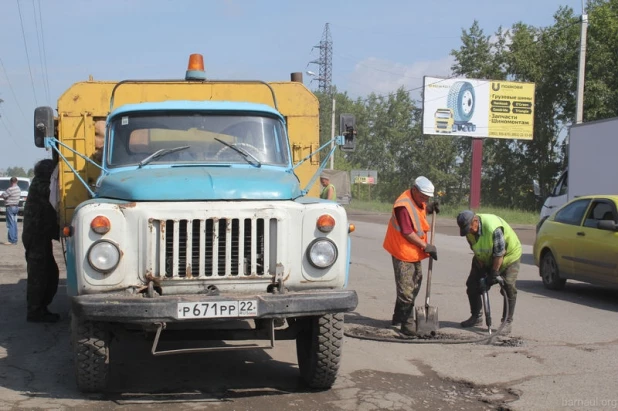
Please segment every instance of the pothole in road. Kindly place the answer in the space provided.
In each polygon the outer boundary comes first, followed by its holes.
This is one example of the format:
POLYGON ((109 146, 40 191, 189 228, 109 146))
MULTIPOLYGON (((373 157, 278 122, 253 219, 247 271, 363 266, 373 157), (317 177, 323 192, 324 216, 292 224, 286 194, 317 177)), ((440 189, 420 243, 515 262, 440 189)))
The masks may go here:
POLYGON ((521 347, 525 345, 524 341, 522 338, 516 337, 498 337, 494 343, 494 345, 498 346, 507 347, 521 347))
POLYGON ((467 334, 438 331, 433 336, 429 336, 406 338, 399 333, 395 328, 391 327, 369 325, 368 323, 345 324, 345 336, 352 338, 397 343, 410 343, 461 344, 467 343, 488 344, 504 347, 520 347, 524 345, 524 340, 518 337, 496 335, 489 341, 485 339, 490 336, 475 334, 472 337, 468 332, 467 334))
MULTIPOLYGON (((360 409, 351 407, 356 406, 368 411, 385 409, 394 410, 414 409, 449 410, 453 409, 462 410, 511 410, 508 404, 518 399, 519 395, 512 390, 501 386, 482 386, 463 381, 457 381, 440 377, 426 365, 416 363, 417 367, 423 372, 423 376, 415 376, 363 370, 355 372, 350 375, 348 384, 353 381, 354 389, 348 388, 348 390, 356 391, 354 398, 341 399, 333 404, 345 409, 360 409)), ((347 392, 346 389, 335 392, 336 396, 340 397, 347 392)))

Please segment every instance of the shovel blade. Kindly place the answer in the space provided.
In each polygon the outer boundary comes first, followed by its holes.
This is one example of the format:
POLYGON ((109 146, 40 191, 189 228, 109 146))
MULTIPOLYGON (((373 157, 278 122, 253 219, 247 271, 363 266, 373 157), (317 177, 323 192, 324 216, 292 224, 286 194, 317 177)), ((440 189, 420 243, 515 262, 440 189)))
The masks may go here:
POLYGON ((428 307, 421 306, 423 307, 415 307, 416 315, 416 330, 417 334, 426 336, 429 335, 434 335, 439 328, 438 312, 438 308, 430 306, 428 307))

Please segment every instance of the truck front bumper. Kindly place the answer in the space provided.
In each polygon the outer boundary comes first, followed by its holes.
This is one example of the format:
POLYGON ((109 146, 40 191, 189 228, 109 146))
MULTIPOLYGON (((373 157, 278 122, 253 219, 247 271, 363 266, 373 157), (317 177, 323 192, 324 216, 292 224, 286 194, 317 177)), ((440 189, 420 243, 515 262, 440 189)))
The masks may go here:
POLYGON ((280 318, 310 316, 317 316, 331 313, 346 312, 354 310, 359 302, 356 292, 351 290, 291 292, 282 294, 209 296, 205 295, 188 295, 160 296, 152 298, 146 298, 141 295, 134 296, 111 294, 84 295, 72 297, 72 311, 78 318, 95 321, 130 323, 145 323, 203 321, 211 320, 211 318, 201 318, 183 319, 179 318, 179 303, 209 303, 252 300, 257 301, 257 315, 249 317, 229 317, 242 319, 263 318, 280 318))

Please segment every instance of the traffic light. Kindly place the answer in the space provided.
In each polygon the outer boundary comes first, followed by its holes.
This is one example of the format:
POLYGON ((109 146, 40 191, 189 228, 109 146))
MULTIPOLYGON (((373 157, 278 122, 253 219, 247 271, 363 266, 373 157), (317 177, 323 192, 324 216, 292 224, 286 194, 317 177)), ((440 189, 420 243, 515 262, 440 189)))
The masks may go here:
POLYGON ((357 132, 355 124, 355 119, 354 115, 350 114, 340 114, 340 133, 344 138, 344 144, 340 146, 342 151, 354 151, 355 147, 355 141, 357 132))

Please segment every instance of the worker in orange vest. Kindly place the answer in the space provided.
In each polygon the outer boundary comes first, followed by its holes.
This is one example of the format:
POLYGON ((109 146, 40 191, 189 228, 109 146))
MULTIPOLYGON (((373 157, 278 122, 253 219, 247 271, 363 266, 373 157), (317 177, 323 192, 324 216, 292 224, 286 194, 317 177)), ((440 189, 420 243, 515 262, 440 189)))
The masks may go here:
POLYGON ((388 225, 383 245, 384 249, 391 254, 395 276, 397 297, 392 322, 393 326, 401 326, 401 332, 406 335, 415 336, 416 332, 413 311, 415 299, 420 289, 422 281, 422 272, 421 261, 430 256, 437 261, 437 248, 428 242, 427 232, 431 229, 425 216, 434 212, 439 213, 439 205, 437 201, 428 202, 430 198, 434 196, 434 185, 425 176, 420 176, 415 180, 411 189, 404 191, 394 203, 391 218, 388 225))

